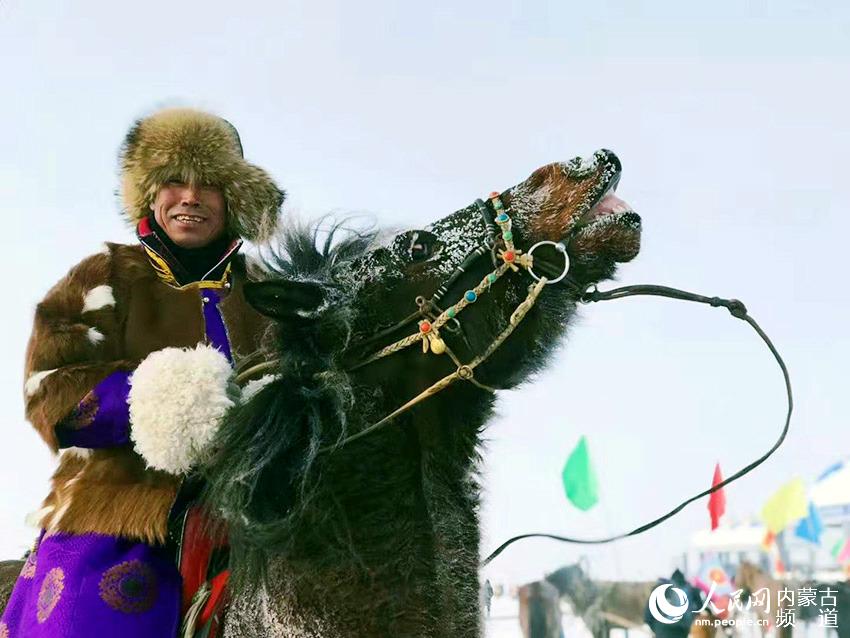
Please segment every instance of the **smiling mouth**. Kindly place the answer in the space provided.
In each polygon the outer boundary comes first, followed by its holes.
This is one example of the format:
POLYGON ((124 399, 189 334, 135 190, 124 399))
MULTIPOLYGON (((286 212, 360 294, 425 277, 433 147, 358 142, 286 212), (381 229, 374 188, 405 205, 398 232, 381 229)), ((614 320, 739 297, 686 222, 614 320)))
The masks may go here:
POLYGON ((185 224, 190 224, 190 225, 203 223, 206 219, 200 216, 184 214, 179 214, 174 216, 174 219, 179 222, 185 224))

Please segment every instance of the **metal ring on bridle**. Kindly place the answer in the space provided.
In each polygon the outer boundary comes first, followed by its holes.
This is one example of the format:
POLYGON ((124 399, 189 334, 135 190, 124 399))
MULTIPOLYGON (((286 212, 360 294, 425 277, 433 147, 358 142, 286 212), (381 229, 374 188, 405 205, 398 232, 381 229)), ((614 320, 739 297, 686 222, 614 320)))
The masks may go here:
MULTIPOLYGON (((748 313, 743 303, 738 300, 704 296, 665 286, 649 285, 633 285, 600 292, 594 283, 579 289, 577 282, 567 281, 580 292, 578 300, 585 303, 624 298, 635 295, 659 296, 728 308, 732 316, 748 323, 768 347, 780 367, 785 383, 788 406, 784 426, 778 439, 766 453, 722 481, 684 501, 663 515, 628 532, 597 539, 585 539, 539 533, 531 533, 514 536, 503 543, 481 563, 486 566, 514 542, 536 537, 586 545, 607 543, 644 533, 676 515, 687 506, 739 479, 766 461, 784 442, 789 430, 793 406, 790 377, 784 361, 768 336, 748 313)), ((546 240, 534 244, 526 253, 531 259, 519 262, 538 283, 530 287, 528 297, 515 308, 507 326, 495 337, 487 348, 467 364, 461 364, 449 349, 445 350, 458 365, 456 370, 433 383, 419 394, 366 428, 339 441, 320 448, 317 453, 332 452, 351 442, 372 434, 415 406, 447 388, 458 379, 471 382, 481 389, 495 393, 495 388, 477 382, 474 377, 474 370, 484 362, 504 343, 535 302, 544 285, 561 281, 568 273, 570 261, 564 244, 546 240), (533 271, 533 251, 544 244, 551 244, 565 257, 564 269, 560 276, 551 280, 538 277, 533 271)), ((451 307, 456 313, 471 303, 501 275, 517 269, 513 262, 520 251, 515 251, 511 238, 507 213, 499 213, 497 220, 509 227, 503 234, 506 249, 500 253, 505 262, 497 265, 494 252, 495 244, 489 241, 498 234, 490 210, 481 199, 476 202, 489 234, 482 246, 470 253, 428 301, 422 296, 416 297, 417 311, 393 325, 364 340, 367 345, 382 339, 409 324, 419 321, 421 330, 425 317, 434 322, 441 321, 443 327, 460 324, 456 318, 440 308, 441 299, 465 270, 490 249, 496 270, 488 274, 476 289, 467 291, 465 299, 451 307), (435 313, 440 316, 435 320, 429 313, 435 313), (509 252, 512 258, 505 259, 509 252)), ((435 327, 432 322, 427 329, 400 339, 347 368, 349 372, 418 343, 424 343, 435 327)), ((252 375, 276 370, 281 364, 280 360, 261 362, 239 371, 236 383, 246 382, 252 375)), ((490 197, 498 199, 498 193, 490 197)))
MULTIPOLYGON (((567 275, 570 265, 570 260, 566 250, 566 246, 562 243, 548 240, 544 240, 536 243, 528 250, 526 254, 533 257, 533 251, 542 245, 551 245, 555 247, 557 251, 563 255, 564 259, 564 267, 562 273, 556 278, 546 281, 547 285, 556 283, 562 280, 567 275)), ((533 270, 533 262, 527 269, 529 273, 535 281, 540 281, 541 278, 536 275, 533 270)))

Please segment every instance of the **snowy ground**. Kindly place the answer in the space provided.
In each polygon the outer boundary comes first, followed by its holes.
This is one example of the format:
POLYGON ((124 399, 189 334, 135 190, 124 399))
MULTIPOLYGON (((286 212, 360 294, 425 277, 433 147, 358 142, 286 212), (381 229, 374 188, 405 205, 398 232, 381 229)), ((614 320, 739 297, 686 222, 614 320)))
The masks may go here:
MULTIPOLYGON (((490 616, 485 622, 485 638, 522 638, 522 632, 520 628, 518 617, 519 604, 518 599, 507 596, 493 597, 491 604, 490 616)), ((566 605, 562 605, 564 635, 570 638, 593 638, 581 620, 571 615, 571 609, 566 605)), ((645 634, 637 632, 630 632, 629 638, 652 638, 650 634, 645 634)), ((625 638, 612 631, 611 638, 625 638)))
MULTIPOLYGON (((485 623, 485 638, 523 638, 518 619, 518 600, 509 596, 502 596, 492 598, 490 614, 485 623)), ((564 635, 568 638, 593 638, 580 618, 574 617, 568 605, 562 605, 564 635)), ((836 632, 828 631, 816 624, 809 624, 797 623, 794 628, 794 638, 836 638, 836 632)), ((742 628, 735 632, 735 638, 760 638, 760 632, 756 629, 752 628, 748 631, 742 628)), ((628 638, 653 638, 647 627, 642 630, 636 629, 628 631, 628 638)), ((609 638, 626 638, 626 633, 622 630, 612 630, 609 638)), ((774 632, 769 631, 766 638, 774 637, 774 632)))

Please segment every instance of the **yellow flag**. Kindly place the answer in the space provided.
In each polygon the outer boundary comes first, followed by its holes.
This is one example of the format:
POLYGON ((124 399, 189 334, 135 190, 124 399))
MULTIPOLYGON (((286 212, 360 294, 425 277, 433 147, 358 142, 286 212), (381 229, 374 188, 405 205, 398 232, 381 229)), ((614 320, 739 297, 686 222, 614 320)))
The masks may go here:
POLYGON ((761 510, 761 518, 770 533, 777 534, 791 524, 807 516, 808 509, 803 480, 798 477, 781 486, 770 498, 761 510))

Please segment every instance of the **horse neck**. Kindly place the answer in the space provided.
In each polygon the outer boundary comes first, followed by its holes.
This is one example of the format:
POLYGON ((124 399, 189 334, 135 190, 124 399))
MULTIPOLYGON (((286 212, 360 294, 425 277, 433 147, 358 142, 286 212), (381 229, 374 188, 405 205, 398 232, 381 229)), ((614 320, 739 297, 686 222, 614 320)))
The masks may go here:
POLYGON ((599 587, 594 581, 584 575, 582 575, 579 591, 571 594, 576 606, 581 608, 576 610, 581 613, 587 610, 599 596, 599 587))

